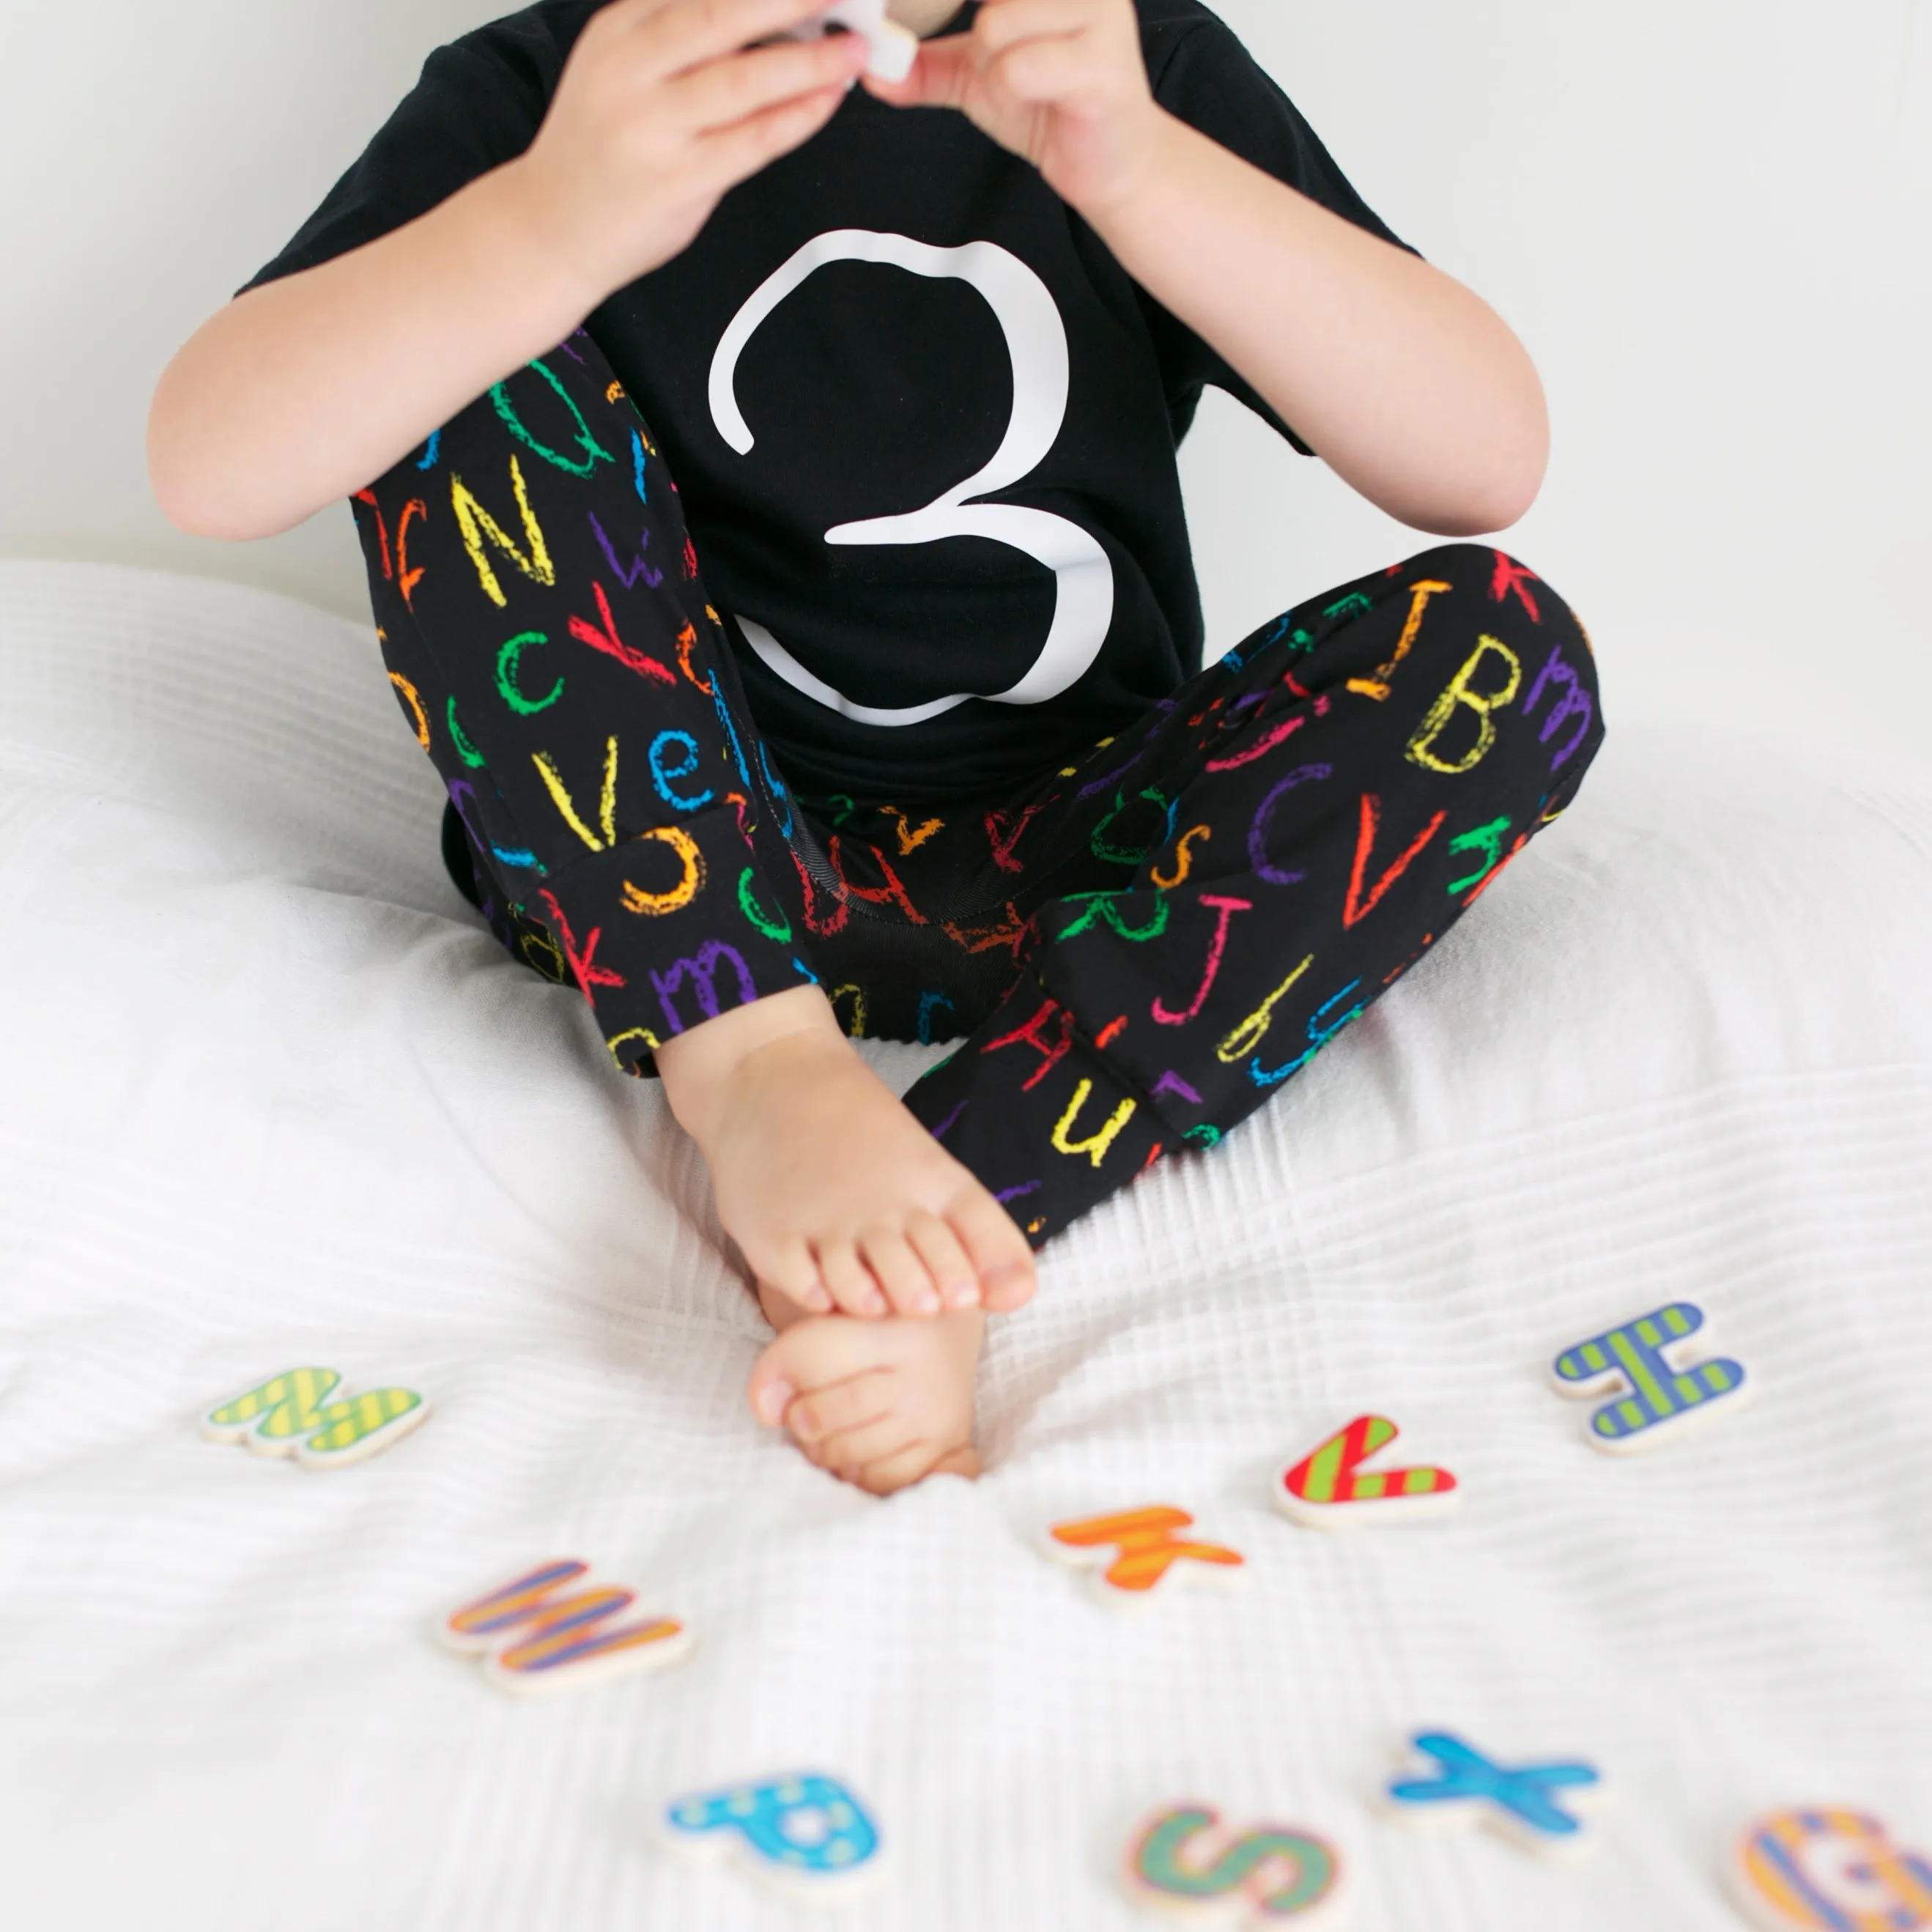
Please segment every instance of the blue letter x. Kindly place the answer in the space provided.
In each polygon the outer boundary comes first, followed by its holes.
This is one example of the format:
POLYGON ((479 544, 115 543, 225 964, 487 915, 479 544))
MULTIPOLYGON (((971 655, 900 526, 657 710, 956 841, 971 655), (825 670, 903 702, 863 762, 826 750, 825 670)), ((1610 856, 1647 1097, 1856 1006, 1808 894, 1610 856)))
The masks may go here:
POLYGON ((1442 1802, 1492 1803, 1508 1815, 1503 1821, 1551 1844, 1575 1842, 1583 1830, 1582 1823, 1549 1795, 1556 1787, 1597 1786, 1600 1774, 1587 1762, 1558 1762, 1507 1768, 1495 1764, 1452 1734, 1424 1732, 1413 1738, 1414 1749, 1436 1762, 1440 1771, 1434 1778, 1396 1781, 1388 1788, 1390 1798, 1401 1805, 1419 1805, 1442 1802))

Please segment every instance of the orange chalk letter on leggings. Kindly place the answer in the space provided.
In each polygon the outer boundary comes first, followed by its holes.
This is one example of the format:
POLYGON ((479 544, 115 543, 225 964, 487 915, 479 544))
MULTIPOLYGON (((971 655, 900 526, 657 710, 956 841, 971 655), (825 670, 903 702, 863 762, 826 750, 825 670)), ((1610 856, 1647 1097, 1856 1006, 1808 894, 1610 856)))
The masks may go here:
POLYGON ((1433 596, 1450 592, 1454 586, 1440 580, 1423 580, 1412 586, 1412 604, 1409 614, 1391 658, 1370 678, 1350 680, 1346 688, 1351 692, 1382 702, 1390 695, 1390 680, 1413 646, 1419 633, 1427 603, 1433 596))
POLYGON ((1190 1527, 1195 1520, 1186 1511, 1169 1506, 1150 1506, 1136 1510, 1054 1525, 1050 1532, 1054 1541, 1069 1551, 1083 1552, 1113 1549, 1118 1552, 1102 1571, 1100 1581, 1109 1589, 1138 1594, 1152 1590, 1174 1564, 1185 1560, 1227 1568, 1240 1568, 1246 1560, 1238 1551, 1210 1542, 1181 1540, 1176 1533, 1190 1527))
POLYGON ((1366 869, 1379 830, 1381 803, 1376 794, 1365 794, 1361 796, 1358 842, 1344 906, 1344 928, 1352 928, 1374 909, 1441 829, 1448 816, 1446 810, 1438 810, 1411 844, 1393 862, 1365 894, 1366 869))
POLYGON ((392 670, 388 679, 406 706, 418 743, 425 751, 430 748, 431 739, 428 722, 418 691, 411 681, 400 674, 392 670))
POLYGON ((626 911, 650 916, 664 916, 687 907, 704 888, 706 868, 701 850, 689 835, 675 826, 651 828, 640 834, 638 842, 656 840, 669 847, 682 864, 682 874, 676 886, 660 892, 646 892, 627 878, 622 881, 621 902, 626 911))
POLYGON ((412 499, 405 506, 400 518, 397 534, 397 573, 399 588, 406 606, 412 606, 413 590, 426 573, 426 566, 411 569, 407 562, 407 547, 410 526, 413 518, 428 519, 428 505, 422 499, 412 499))
POLYGON ((1181 834, 1174 846, 1174 869, 1171 876, 1163 876, 1156 866, 1150 871, 1150 882, 1158 889, 1171 890, 1184 883, 1190 875, 1193 856, 1190 846, 1197 839, 1204 842, 1211 837, 1211 830, 1207 824, 1196 824, 1181 834))

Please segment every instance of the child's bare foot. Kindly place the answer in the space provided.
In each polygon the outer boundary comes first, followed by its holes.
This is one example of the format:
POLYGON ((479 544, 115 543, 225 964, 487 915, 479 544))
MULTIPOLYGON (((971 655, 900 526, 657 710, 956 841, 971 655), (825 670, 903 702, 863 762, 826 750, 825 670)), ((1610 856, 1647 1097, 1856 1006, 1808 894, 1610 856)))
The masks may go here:
POLYGON ((874 1494, 886 1495, 938 1473, 976 1478, 981 1466, 971 1445, 974 1378, 984 1328, 984 1316, 976 1310, 926 1320, 854 1321, 842 1316, 805 1316, 768 1291, 760 1298, 780 1333, 758 1362, 747 1390, 754 1412, 768 1426, 787 1427, 812 1462, 874 1494))
POLYGON ((706 1154, 722 1222, 746 1255, 761 1292, 776 1290, 807 1312, 936 1316, 942 1309, 1010 1310, 1024 1303, 1034 1288, 1034 1262, 1026 1240, 1004 1208, 909 1113, 852 1049, 819 989, 808 986, 769 997, 706 1022, 658 1048, 656 1062, 673 1109, 706 1154))

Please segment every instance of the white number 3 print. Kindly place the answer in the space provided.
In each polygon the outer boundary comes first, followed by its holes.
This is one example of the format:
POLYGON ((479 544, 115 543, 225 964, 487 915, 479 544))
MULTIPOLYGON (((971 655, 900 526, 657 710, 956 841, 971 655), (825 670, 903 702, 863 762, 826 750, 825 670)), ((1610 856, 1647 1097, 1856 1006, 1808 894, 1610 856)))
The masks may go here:
POLYGON ((1064 322, 1041 278, 1010 251, 986 241, 944 249, 894 233, 846 229, 821 235, 800 248, 751 296, 719 340, 711 368, 708 395, 718 434, 740 455, 749 452, 755 440, 735 398, 735 370, 747 344, 770 314, 820 266, 847 260, 887 264, 928 278, 962 279, 980 292, 1001 325, 1011 362, 1014 405, 1002 443, 985 466, 919 510, 838 525, 824 533, 828 544, 920 544, 959 536, 980 536, 1018 550, 1054 572, 1057 592, 1053 621, 1037 658, 1019 681, 1001 692, 957 694, 916 706, 884 709, 857 704, 807 670, 764 626, 740 616, 740 626, 752 648, 773 673, 800 692, 860 723, 890 728, 916 724, 981 695, 992 702, 1030 705, 1051 699, 1071 687, 1097 657, 1112 622, 1114 591, 1112 568, 1103 549, 1087 530, 1058 514, 1014 505, 970 502, 1021 481, 1046 458, 1064 423, 1069 389, 1069 356, 1064 322))

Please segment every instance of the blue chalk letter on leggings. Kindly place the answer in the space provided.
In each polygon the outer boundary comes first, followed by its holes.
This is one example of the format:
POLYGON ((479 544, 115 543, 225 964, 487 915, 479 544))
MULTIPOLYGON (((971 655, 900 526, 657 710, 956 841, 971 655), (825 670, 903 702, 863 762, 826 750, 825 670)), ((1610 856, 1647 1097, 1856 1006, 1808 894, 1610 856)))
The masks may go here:
POLYGON ((694 1838, 728 1830, 739 1834, 741 1847, 758 1863, 807 1880, 829 1879, 857 1872, 877 1858, 879 1844, 878 1831, 858 1798, 839 1781, 824 1775, 806 1773, 685 1797, 668 1806, 665 1822, 674 1836, 694 1838))

